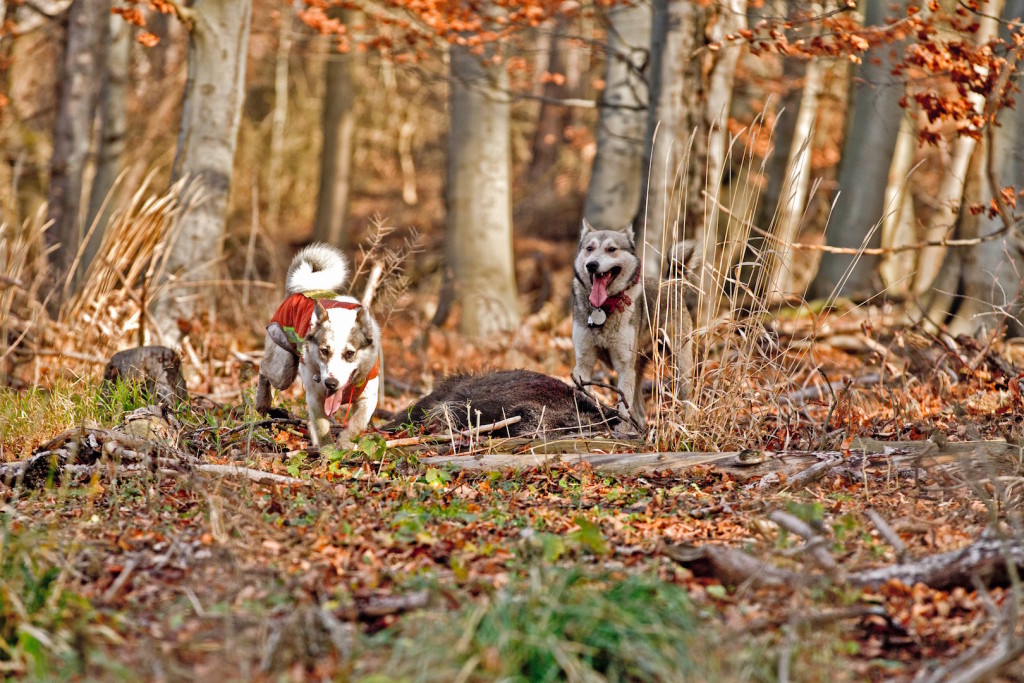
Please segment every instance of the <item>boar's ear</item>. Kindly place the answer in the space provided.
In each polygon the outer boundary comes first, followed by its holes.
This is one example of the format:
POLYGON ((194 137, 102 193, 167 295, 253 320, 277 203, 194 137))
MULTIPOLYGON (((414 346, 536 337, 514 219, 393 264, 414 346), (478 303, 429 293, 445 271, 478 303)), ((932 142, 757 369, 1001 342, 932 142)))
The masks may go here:
POLYGON ((318 322, 322 321, 327 318, 327 312, 320 300, 316 300, 314 311, 314 321, 318 322))
POLYGON ((633 224, 632 222, 625 226, 622 230, 628 241, 631 247, 631 248, 635 247, 635 234, 633 224))
POLYGON ((587 235, 587 234, 595 229, 585 217, 582 220, 581 239, 587 235))

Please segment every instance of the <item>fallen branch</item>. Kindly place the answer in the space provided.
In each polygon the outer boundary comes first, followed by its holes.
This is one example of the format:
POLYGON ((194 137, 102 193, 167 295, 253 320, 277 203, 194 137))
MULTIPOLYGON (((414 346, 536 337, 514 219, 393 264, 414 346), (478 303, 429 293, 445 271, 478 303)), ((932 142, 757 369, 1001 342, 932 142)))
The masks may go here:
POLYGON ((827 546, 829 540, 802 520, 787 512, 777 510, 769 513, 769 518, 780 527, 804 538, 806 542, 804 546, 798 550, 808 552, 814 560, 829 576, 833 580, 841 584, 844 580, 844 571, 838 566, 827 546))
MULTIPOLYGON (((950 590, 956 587, 973 588, 973 577, 977 577, 989 585, 1008 585, 1007 563, 1011 563, 1024 570, 1024 541, 1017 539, 1000 539, 987 532, 977 541, 961 549, 884 567, 846 574, 843 583, 855 587, 879 587, 891 581, 897 581, 907 586, 922 583, 938 590, 950 590)), ((758 559, 742 551, 718 545, 708 545, 699 547, 667 546, 661 552, 699 575, 716 577, 725 584, 736 585, 749 581, 758 585, 779 586, 788 585, 795 586, 812 584, 826 579, 826 575, 810 573, 797 573, 758 559)))
POLYGON ((230 465, 208 464, 198 464, 191 470, 213 474, 236 476, 241 476, 257 483, 264 483, 307 486, 311 482, 292 477, 255 469, 230 465))
POLYGON ((794 489, 801 488, 822 478, 832 469, 840 464, 843 460, 843 456, 839 453, 825 453, 826 459, 811 466, 789 477, 786 481, 786 487, 794 489))
POLYGON ((461 436, 467 438, 474 438, 483 434, 487 434, 517 423, 521 421, 522 417, 517 415, 498 421, 466 429, 456 433, 430 434, 412 437, 404 437, 387 440, 384 445, 389 448, 410 446, 451 441, 456 436, 461 436))

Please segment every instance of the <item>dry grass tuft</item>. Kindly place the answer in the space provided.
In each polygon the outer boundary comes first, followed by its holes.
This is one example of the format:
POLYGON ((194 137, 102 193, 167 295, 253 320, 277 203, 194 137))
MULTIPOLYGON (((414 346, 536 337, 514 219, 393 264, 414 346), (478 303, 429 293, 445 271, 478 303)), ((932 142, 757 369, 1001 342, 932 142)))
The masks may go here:
MULTIPOLYGON (((779 304, 804 305, 804 296, 778 290, 779 281, 806 285, 807 279, 790 272, 779 272, 789 261, 780 252, 788 246, 776 239, 752 239, 758 199, 756 178, 764 176, 766 158, 756 167, 753 152, 766 128, 758 120, 747 132, 747 141, 732 137, 728 153, 741 155, 733 173, 753 180, 730 185, 742 189, 727 196, 719 178, 706 180, 721 186, 717 194, 704 193, 709 210, 720 216, 716 234, 696 268, 707 268, 707 272, 686 272, 685 277, 690 287, 697 290, 696 304, 691 311, 697 321, 694 334, 697 357, 692 395, 685 403, 676 396, 672 382, 656 382, 652 439, 659 448, 722 451, 762 447, 771 441, 787 440, 790 421, 796 418, 785 397, 808 378, 815 380, 813 352, 817 326, 808 326, 803 337, 790 336, 784 343, 777 326, 779 304), (698 285, 704 279, 703 291, 698 285)), ((656 349, 654 366, 659 377, 672 377, 678 372, 675 360, 656 349)), ((778 211, 766 231, 774 237, 779 229, 778 211)), ((668 296, 680 289, 667 280, 660 290, 668 296)), ((684 247, 676 241, 668 252, 684 247)), ((682 305, 670 300, 673 308, 682 305)))

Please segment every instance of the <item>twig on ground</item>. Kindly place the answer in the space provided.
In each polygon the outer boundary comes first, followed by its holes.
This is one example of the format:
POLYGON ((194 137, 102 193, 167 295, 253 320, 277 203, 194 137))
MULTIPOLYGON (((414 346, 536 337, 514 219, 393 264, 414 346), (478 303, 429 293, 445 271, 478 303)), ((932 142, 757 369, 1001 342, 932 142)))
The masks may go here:
POLYGON ((872 523, 886 542, 896 551, 897 561, 902 562, 908 549, 893 528, 875 510, 868 508, 864 513, 872 523))
POLYGON ((827 539, 811 526, 793 515, 783 511, 777 510, 769 513, 769 518, 782 528, 787 530, 804 538, 806 543, 803 549, 810 553, 815 562, 835 581, 840 582, 845 581, 845 573, 838 565, 827 547, 827 539))
POLYGON ((242 476, 257 483, 270 483, 275 484, 309 486, 310 482, 292 477, 250 468, 240 467, 234 465, 200 464, 192 468, 196 471, 214 474, 237 476, 242 476))

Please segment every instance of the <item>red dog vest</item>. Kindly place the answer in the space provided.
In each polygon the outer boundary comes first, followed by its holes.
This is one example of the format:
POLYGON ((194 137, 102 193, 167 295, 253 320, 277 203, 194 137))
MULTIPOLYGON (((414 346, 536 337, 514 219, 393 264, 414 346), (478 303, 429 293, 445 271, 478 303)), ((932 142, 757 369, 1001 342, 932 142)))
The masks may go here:
MULTIPOLYGON (((339 308, 349 310, 360 309, 362 304, 334 299, 338 295, 332 292, 308 292, 306 293, 295 293, 286 298, 274 314, 270 322, 277 323, 283 328, 289 339, 295 344, 301 355, 301 347, 311 326, 311 318, 318 300, 325 309, 339 308)), ((358 384, 351 382, 337 391, 341 399, 338 404, 353 404, 361 395, 368 381, 379 376, 379 358, 364 381, 358 384)))

